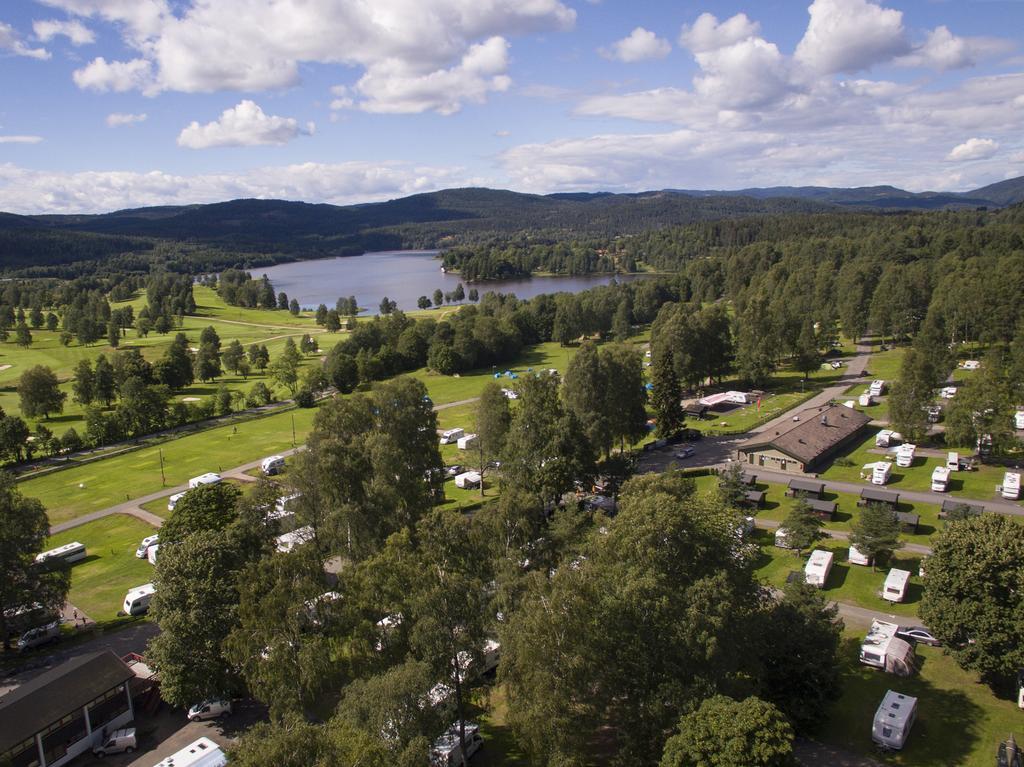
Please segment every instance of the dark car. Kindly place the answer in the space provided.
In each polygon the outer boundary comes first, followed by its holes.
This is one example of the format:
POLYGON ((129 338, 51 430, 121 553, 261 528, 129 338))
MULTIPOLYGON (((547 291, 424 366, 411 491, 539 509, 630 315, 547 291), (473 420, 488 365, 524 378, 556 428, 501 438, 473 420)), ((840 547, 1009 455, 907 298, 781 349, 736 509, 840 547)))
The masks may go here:
POLYGON ((900 627, 896 633, 896 637, 909 641, 913 641, 936 647, 941 646, 941 643, 933 634, 923 627, 900 627))
POLYGON ((695 451, 693 447, 689 446, 685 446, 677 450, 673 453, 674 457, 678 459, 686 459, 693 456, 695 451))
POLYGON ((463 472, 463 467, 460 465, 449 465, 451 466, 446 466, 444 471, 446 476, 450 478, 455 476, 463 472))

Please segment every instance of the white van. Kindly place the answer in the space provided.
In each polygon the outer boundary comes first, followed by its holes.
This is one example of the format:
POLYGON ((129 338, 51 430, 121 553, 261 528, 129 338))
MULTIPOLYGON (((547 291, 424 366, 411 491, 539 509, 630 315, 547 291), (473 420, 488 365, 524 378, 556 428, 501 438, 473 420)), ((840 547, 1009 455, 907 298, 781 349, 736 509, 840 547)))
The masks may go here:
POLYGON ((1021 474, 1014 472, 1005 472, 1003 480, 1001 494, 1004 499, 1013 500, 1017 500, 1020 496, 1021 474))
POLYGON ((848 550, 848 563, 863 566, 871 566, 871 557, 868 556, 859 551, 855 545, 851 544, 848 550))
POLYGON ((949 452, 947 455, 946 468, 951 472, 960 470, 960 464, 958 452, 949 452))
POLYGON ((912 466, 916 450, 916 445, 909 443, 901 445, 897 450, 896 457, 896 466, 903 468, 908 468, 912 466))
POLYGON ((149 547, 157 543, 159 539, 159 535, 157 534, 146 537, 141 541, 136 551, 135 556, 140 559, 147 558, 149 547))
POLYGON ((270 476, 279 473, 285 466, 285 458, 279 455, 275 455, 265 458, 261 463, 261 470, 264 475, 270 476))
POLYGON ((210 472, 188 480, 188 485, 189 489, 193 489, 205 485, 219 484, 222 480, 221 476, 216 473, 210 472))
POLYGON ((455 443, 464 436, 464 430, 460 428, 452 428, 441 433, 440 440, 440 445, 446 445, 455 443))
POLYGON ((892 464, 887 461, 879 461, 874 464, 871 479, 871 483, 877 485, 885 485, 889 481, 892 470, 892 464))
POLYGON ((123 728, 115 731, 108 736, 98 745, 93 747, 93 754, 100 757, 115 753, 130 753, 137 747, 136 734, 136 728, 123 728))
POLYGON ((53 642, 57 642, 61 637, 61 625, 60 621, 55 621, 45 625, 33 628, 25 632, 17 641, 17 651, 22 652, 53 642))
POLYGON ((824 588, 826 582, 832 567, 834 557, 832 551, 819 550, 817 549, 812 552, 805 566, 805 582, 820 589, 824 588))
POLYGON ((153 583, 148 583, 130 590, 127 594, 123 604, 123 612, 127 615, 141 615, 148 611, 152 598, 156 590, 153 583))
POLYGON ((911 573, 903 569, 892 568, 889 572, 884 583, 882 593, 882 598, 890 602, 898 603, 904 600, 911 573))
POLYGON ((168 511, 173 511, 177 503, 185 496, 185 492, 182 492, 169 496, 167 507, 168 511))
POLYGON ((948 489, 948 485, 950 474, 950 469, 946 466, 938 466, 934 468, 931 478, 931 490, 934 492, 946 492, 948 489))

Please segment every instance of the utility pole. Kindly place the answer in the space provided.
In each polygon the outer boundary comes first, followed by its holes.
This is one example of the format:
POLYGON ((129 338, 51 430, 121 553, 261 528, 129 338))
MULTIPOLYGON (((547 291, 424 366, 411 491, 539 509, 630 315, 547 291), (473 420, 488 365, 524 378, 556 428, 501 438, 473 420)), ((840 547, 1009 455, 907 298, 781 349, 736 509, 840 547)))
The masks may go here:
POLYGON ((294 417, 294 412, 292 412, 291 415, 292 439, 292 445, 294 449, 296 442, 295 426, 294 417))
POLYGON ((158 448, 158 452, 159 456, 160 466, 162 482, 162 486, 166 486, 166 481, 164 469, 164 463, 162 455, 162 448, 158 448))

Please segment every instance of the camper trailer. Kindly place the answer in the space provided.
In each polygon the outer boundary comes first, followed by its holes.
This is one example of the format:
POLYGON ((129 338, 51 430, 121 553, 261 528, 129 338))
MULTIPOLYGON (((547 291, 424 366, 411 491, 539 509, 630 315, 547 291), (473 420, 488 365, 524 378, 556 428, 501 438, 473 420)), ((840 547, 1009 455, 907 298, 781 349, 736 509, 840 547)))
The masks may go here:
POLYGON ((908 443, 902 445, 897 449, 896 458, 896 466, 903 468, 908 468, 912 466, 915 457, 916 445, 908 443))
POLYGON ((872 561, 870 557, 859 551, 856 546, 851 544, 848 550, 848 563, 863 566, 870 566, 872 561))
POLYGON ((817 549, 812 552, 805 566, 805 579, 807 583, 820 589, 824 588, 826 582, 832 567, 834 556, 831 551, 817 549))
POLYGON ((60 564, 69 564, 86 559, 86 546, 79 542, 73 542, 38 554, 35 558, 36 564, 45 564, 49 565, 60 564))
POLYGON ((442 432, 440 439, 440 445, 446 445, 455 443, 464 436, 464 430, 460 428, 454 428, 442 432))
POLYGON ((902 749, 905 744, 916 717, 917 707, 917 699, 888 689, 875 715, 872 728, 872 740, 881 747, 896 750, 902 749))
POLYGON ((869 386, 868 393, 875 397, 883 395, 886 389, 886 382, 883 380, 873 380, 869 386))
POLYGON ((466 450, 473 446, 477 439, 477 434, 469 434, 461 437, 457 440, 457 446, 459 450, 466 450))
POLYGON ((903 569, 892 568, 889 572, 884 583, 881 596, 887 601, 897 603, 901 602, 904 600, 911 573, 903 569))
POLYGON ((883 429, 876 434, 875 441, 876 447, 887 448, 898 444, 903 441, 900 433, 890 429, 883 429))
POLYGON ((860 647, 859 659, 862 664, 902 676, 908 676, 914 671, 914 650, 911 644, 898 637, 899 625, 890 622, 873 620, 870 628, 860 647))
POLYGON ((215 742, 206 737, 201 737, 178 752, 157 763, 154 767, 223 767, 228 763, 226 755, 215 742))
POLYGON ((276 550, 282 553, 286 553, 291 551, 297 547, 312 540, 314 536, 314 532, 312 526, 305 526, 276 537, 275 542, 276 550))
POLYGON ((946 466, 949 471, 960 471, 960 465, 959 454, 956 452, 949 452, 947 455, 946 466))
POLYGON ((861 407, 871 407, 874 403, 874 399, 870 393, 865 392, 859 395, 857 402, 861 407))
POLYGON ((188 483, 188 488, 193 489, 202 486, 216 484, 222 482, 220 475, 212 472, 207 473, 190 479, 188 483))
POLYGON ((155 566, 157 562, 158 552, 160 547, 159 542, 148 547, 146 555, 147 560, 151 565, 155 566))
POLYGON ((168 499, 167 508, 168 511, 173 511, 180 499, 184 497, 185 492, 175 494, 171 495, 168 499))
POLYGON ((469 471, 459 474, 455 478, 455 486, 461 489, 470 489, 479 487, 482 479, 481 475, 475 471, 469 471))
POLYGON ((1002 485, 1001 495, 1004 499, 1013 500, 1017 500, 1020 496, 1020 491, 1021 477, 1020 473, 1012 472, 1005 472, 1002 485))
POLYGON ((123 602, 123 612, 127 615, 141 615, 148 611, 152 597, 155 593, 156 589, 153 583, 148 583, 141 586, 129 590, 123 602))
POLYGON ((958 391, 957 387, 952 386, 948 386, 940 389, 940 397, 946 399, 951 399, 955 397, 958 391))
POLYGON ((779 527, 774 534, 774 545, 779 548, 787 549, 792 548, 788 543, 787 537, 788 537, 786 528, 779 527))
POLYGON ((474 754, 483 746, 483 740, 477 724, 465 722, 463 727, 464 733, 464 751, 460 741, 458 723, 452 724, 444 734, 434 741, 431 749, 430 758, 431 767, 465 767, 474 754))
POLYGON ((946 466, 938 466, 933 469, 931 480, 931 491, 936 492, 946 492, 948 489, 948 485, 950 474, 950 469, 946 466))
POLYGON ((276 455, 265 458, 261 463, 261 470, 263 474, 268 476, 275 475, 284 469, 285 465, 285 458, 279 455, 276 455))
POLYGON ((149 547, 158 542, 159 538, 158 534, 154 534, 146 537, 141 541, 136 551, 135 556, 140 559, 147 558, 149 547))
POLYGON ((892 468, 892 464, 887 461, 880 461, 875 463, 871 477, 871 483, 877 485, 883 485, 887 484, 891 476, 892 468))
POLYGON ((1024 410, 1017 410, 1014 416, 1014 428, 1017 430, 1024 430, 1024 410))

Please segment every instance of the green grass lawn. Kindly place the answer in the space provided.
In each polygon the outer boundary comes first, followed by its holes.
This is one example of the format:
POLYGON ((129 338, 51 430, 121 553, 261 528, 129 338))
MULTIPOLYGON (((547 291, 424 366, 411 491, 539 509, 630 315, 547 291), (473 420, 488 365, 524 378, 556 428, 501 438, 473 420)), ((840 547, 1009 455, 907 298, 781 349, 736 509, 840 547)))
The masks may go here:
POLYGON ((816 738, 871 757, 884 763, 909 767, 993 767, 997 746, 1012 732, 1021 732, 1022 715, 1012 701, 999 699, 971 673, 964 672, 941 649, 918 646, 918 659, 921 666, 920 674, 909 678, 901 678, 861 665, 857 660, 861 634, 847 632, 841 647, 843 692, 839 700, 832 704, 816 738), (918 698, 918 715, 904 750, 884 756, 876 751, 871 740, 871 727, 875 711, 888 688, 918 698))
POLYGON ((468 719, 479 723, 485 746, 473 759, 474 767, 525 767, 528 763, 527 758, 518 745, 511 729, 507 722, 508 709, 506 693, 504 687, 493 684, 484 684, 473 691, 468 719))
MULTIPOLYGON (((896 615, 915 616, 923 593, 923 586, 917 575, 921 556, 898 551, 886 566, 873 571, 871 567, 851 565, 847 562, 848 541, 826 540, 818 542, 815 548, 834 552, 833 565, 823 592, 829 599, 858 605, 862 607, 896 615), (877 594, 881 589, 888 571, 892 567, 908 570, 913 573, 904 602, 895 604, 883 600, 877 594)), ((778 548, 773 545, 774 532, 758 530, 755 535, 761 551, 756 570, 759 577, 767 583, 780 588, 784 585, 789 572, 795 570, 803 571, 807 556, 797 556, 791 551, 778 548)))
POLYGON ((72 565, 71 589, 67 599, 99 624, 116 620, 126 594, 129 589, 151 581, 153 576, 153 568, 146 560, 135 558, 135 552, 140 540, 154 532, 154 528, 138 519, 125 515, 112 515, 50 537, 46 544, 50 548, 76 541, 86 544, 88 558, 72 565))

